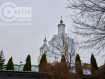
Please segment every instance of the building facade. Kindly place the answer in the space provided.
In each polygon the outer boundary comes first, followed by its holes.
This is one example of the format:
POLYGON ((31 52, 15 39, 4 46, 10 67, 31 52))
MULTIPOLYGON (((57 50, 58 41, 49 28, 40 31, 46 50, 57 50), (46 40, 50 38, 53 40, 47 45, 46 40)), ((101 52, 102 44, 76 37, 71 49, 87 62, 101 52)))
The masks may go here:
MULTIPOLYGON (((17 71, 23 71, 24 65, 26 64, 19 64, 21 65, 14 64, 13 67, 14 65, 14 70, 17 71)), ((39 70, 38 66, 36 65, 31 65, 31 71, 34 72, 38 72, 39 70)), ((3 66, 6 67, 6 65, 3 66)), ((5 69, 4 68, 4 70, 5 70, 5 69)))
POLYGON ((63 55, 68 56, 69 53, 70 55, 70 51, 71 53, 74 45, 73 41, 74 40, 70 38, 69 35, 68 36, 66 32, 65 34, 65 24, 63 24, 63 21, 61 17, 60 24, 58 24, 58 34, 57 35, 53 35, 52 39, 48 42, 48 46, 47 44, 47 40, 45 36, 44 43, 40 48, 40 54, 38 58, 38 63, 39 63, 41 58, 44 52, 45 53, 46 53, 47 62, 53 63, 54 62, 60 62, 61 60, 61 56, 63 55))

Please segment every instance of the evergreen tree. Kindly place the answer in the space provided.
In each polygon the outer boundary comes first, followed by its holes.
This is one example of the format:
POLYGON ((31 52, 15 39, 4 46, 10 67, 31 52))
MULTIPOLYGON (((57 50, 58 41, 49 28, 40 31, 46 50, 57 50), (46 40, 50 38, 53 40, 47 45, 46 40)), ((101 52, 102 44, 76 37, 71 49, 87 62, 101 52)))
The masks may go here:
POLYGON ((95 58, 93 54, 91 56, 91 73, 93 74, 95 71, 96 70, 98 69, 97 63, 95 58))
POLYGON ((82 69, 81 62, 79 54, 76 55, 76 61, 75 59, 76 65, 76 73, 78 73, 80 75, 84 74, 83 73, 82 69))
POLYGON ((8 62, 6 66, 6 70, 14 70, 13 61, 12 62, 12 57, 11 57, 8 62))
POLYGON ((76 61, 75 59, 76 63, 78 61, 81 63, 80 57, 78 53, 76 56, 76 61))
POLYGON ((63 55, 62 54, 61 62, 66 62, 65 56, 63 55))
POLYGON ((3 49, 0 54, 0 70, 4 69, 4 60, 5 62, 3 51, 3 49))
POLYGON ((31 58, 29 54, 26 59, 26 62, 24 66, 23 71, 31 71, 31 58))
POLYGON ((43 62, 47 62, 46 56, 45 52, 42 56, 41 61, 40 59, 39 68, 40 66, 43 62))

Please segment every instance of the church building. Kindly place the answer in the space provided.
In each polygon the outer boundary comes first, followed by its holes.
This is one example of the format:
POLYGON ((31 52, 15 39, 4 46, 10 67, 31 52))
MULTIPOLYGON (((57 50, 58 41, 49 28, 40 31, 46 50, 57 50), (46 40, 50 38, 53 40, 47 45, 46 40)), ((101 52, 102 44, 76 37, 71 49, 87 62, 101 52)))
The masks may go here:
POLYGON ((47 46, 47 41, 46 36, 44 40, 43 39, 44 43, 40 48, 40 54, 38 58, 38 63, 40 63, 40 60, 44 52, 46 54, 47 62, 51 63, 56 62, 60 62, 61 60, 62 55, 68 56, 70 53, 70 51, 71 53, 74 45, 73 40, 73 39, 70 38, 69 35, 68 36, 66 32, 65 34, 65 24, 63 24, 63 21, 61 16, 60 24, 58 24, 58 34, 57 35, 53 35, 52 39, 49 41, 48 40, 48 44, 47 46))

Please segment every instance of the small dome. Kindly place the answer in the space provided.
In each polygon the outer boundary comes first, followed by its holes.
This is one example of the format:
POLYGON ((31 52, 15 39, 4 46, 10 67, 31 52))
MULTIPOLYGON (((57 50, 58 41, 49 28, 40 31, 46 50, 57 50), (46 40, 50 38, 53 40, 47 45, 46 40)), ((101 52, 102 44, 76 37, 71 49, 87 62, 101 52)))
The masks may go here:
POLYGON ((46 39, 46 34, 45 36, 45 41, 46 39))
POLYGON ((61 23, 64 21, 61 19, 60 22, 61 23))
POLYGON ((63 23, 62 16, 61 17, 60 23, 63 23))

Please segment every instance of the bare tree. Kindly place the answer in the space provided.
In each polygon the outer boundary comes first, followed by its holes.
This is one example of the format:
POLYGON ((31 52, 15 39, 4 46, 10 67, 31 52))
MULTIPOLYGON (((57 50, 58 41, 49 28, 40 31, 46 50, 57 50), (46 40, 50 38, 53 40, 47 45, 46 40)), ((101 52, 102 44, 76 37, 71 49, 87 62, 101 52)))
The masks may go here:
POLYGON ((72 9, 74 12, 72 13, 74 13, 72 17, 73 20, 75 24, 74 28, 75 28, 74 34, 75 33, 82 36, 82 37, 86 37, 85 39, 83 38, 81 43, 80 41, 79 43, 81 44, 82 43, 84 48, 92 48, 92 47, 96 49, 98 49, 97 55, 98 54, 99 54, 101 50, 105 48, 105 0, 68 0, 70 4, 69 3, 68 8, 72 9))
POLYGON ((58 41, 56 40, 56 44, 53 42, 51 44, 53 48, 52 49, 56 48, 56 49, 59 53, 56 52, 56 51, 53 50, 49 50, 52 54, 60 55, 62 57, 63 54, 65 56, 66 62, 68 63, 69 66, 69 69, 70 69, 72 63, 73 64, 74 63, 73 60, 75 60, 74 58, 75 58, 75 55, 76 55, 76 49, 75 49, 76 48, 76 44, 75 44, 73 39, 70 39, 70 37, 69 36, 65 37, 65 34, 63 32, 62 35, 60 39, 61 39, 61 41, 60 40, 58 41), (72 42, 70 43, 70 42, 72 42), (59 54, 60 53, 60 54, 59 54))
POLYGON ((82 67, 84 75, 85 74, 90 74, 91 69, 91 65, 87 63, 83 63, 82 67))
POLYGON ((77 77, 79 76, 78 75, 73 73, 71 73, 67 70, 69 70, 69 65, 68 67, 67 63, 61 62, 57 63, 59 62, 52 63, 54 64, 43 62, 45 63, 42 63, 40 67, 41 67, 41 71, 44 72, 48 72, 50 77, 49 79, 78 79, 76 78, 81 79, 77 77))

